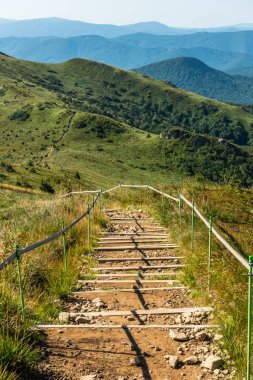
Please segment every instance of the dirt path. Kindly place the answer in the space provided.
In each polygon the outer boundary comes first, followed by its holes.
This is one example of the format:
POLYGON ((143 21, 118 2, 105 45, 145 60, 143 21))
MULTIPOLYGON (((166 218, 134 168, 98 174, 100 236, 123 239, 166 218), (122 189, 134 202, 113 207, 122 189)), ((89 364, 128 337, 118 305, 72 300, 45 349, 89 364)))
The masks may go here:
MULTIPOLYGON (((111 225, 104 233, 95 252, 97 264, 94 270, 95 280, 79 280, 73 293, 63 305, 58 326, 39 326, 46 334, 47 338, 42 349, 43 360, 39 363, 39 369, 46 379, 77 379, 84 380, 101 379, 120 380, 149 379, 159 380, 198 379, 234 379, 233 368, 224 369, 222 355, 214 340, 223 339, 215 327, 205 329, 212 319, 212 309, 208 307, 195 307, 190 300, 188 289, 179 282, 179 273, 185 263, 177 246, 170 241, 166 230, 160 227, 142 211, 107 210, 106 214, 111 220, 111 225)), ((86 269, 84 264, 83 275, 86 269)))
POLYGON ((40 164, 41 164, 46 160, 51 157, 54 151, 54 150, 60 142, 62 142, 65 136, 68 132, 75 116, 77 112, 76 111, 72 111, 72 113, 67 123, 64 127, 60 137, 56 140, 54 140, 53 145, 52 145, 48 147, 48 151, 46 155, 40 159, 40 164))

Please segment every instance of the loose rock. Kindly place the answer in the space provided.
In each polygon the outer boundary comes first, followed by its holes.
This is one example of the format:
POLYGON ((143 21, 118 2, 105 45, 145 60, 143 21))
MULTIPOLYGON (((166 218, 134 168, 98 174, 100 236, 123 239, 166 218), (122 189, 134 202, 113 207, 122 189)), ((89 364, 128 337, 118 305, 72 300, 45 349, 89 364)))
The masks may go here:
POLYGON ((69 321, 70 316, 68 312, 61 312, 60 311, 59 316, 58 318, 60 322, 64 323, 68 323, 69 321))
POLYGON ((206 360, 202 363, 202 367, 209 369, 213 371, 216 369, 220 369, 224 363, 222 358, 219 357, 214 355, 211 355, 206 358, 206 360))
POLYGON ((184 360, 184 364, 190 365, 194 365, 198 363, 199 361, 197 357, 198 356, 191 356, 189 357, 184 360))
POLYGON ((189 340, 189 337, 184 333, 180 333, 174 332, 172 329, 169 334, 170 337, 175 341, 181 342, 185 342, 189 340))

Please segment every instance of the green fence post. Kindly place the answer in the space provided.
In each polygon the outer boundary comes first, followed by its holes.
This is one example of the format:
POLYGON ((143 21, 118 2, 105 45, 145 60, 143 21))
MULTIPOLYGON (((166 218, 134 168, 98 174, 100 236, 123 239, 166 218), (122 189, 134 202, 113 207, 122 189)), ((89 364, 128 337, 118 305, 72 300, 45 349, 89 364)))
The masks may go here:
POLYGON ((210 281, 211 269, 212 251, 212 216, 210 216, 209 221, 209 236, 208 253, 208 293, 210 289, 210 281))
POLYGON ((182 226, 182 204, 181 193, 179 192, 178 196, 179 194, 179 219, 180 229, 182 226))
POLYGON ((252 278, 253 260, 253 256, 249 256, 249 265, 248 292, 248 325, 247 344, 247 380, 251 380, 251 332, 252 312, 252 278))
POLYGON ((88 252, 89 256, 91 254, 91 250, 90 237, 90 213, 89 206, 90 208, 89 198, 88 201, 88 224, 87 228, 88 238, 88 252))
POLYGON ((120 187, 120 201, 122 205, 123 196, 123 193, 121 184, 119 185, 120 187))
POLYGON ((192 226, 191 241, 191 247, 193 251, 194 245, 194 235, 195 219, 195 204, 193 200, 192 203, 192 226))
POLYGON ((208 258, 208 271, 210 274, 211 268, 212 251, 212 216, 210 216, 209 221, 209 241, 208 258))
POLYGON ((24 323, 26 320, 26 315, 24 298, 24 294, 22 281, 21 270, 21 260, 19 252, 20 247, 19 244, 16 244, 15 247, 15 251, 17 259, 18 277, 20 293, 21 305, 22 312, 24 323))
MULTIPOLYGON (((93 228, 94 230, 95 222, 95 206, 93 206, 92 211, 92 218, 93 228)), ((94 201, 95 197, 93 193, 92 198, 92 204, 94 204, 94 201)))
MULTIPOLYGON (((67 255, 66 238, 65 233, 63 233, 63 251, 64 265, 66 273, 68 272, 68 260, 67 255)), ((61 222, 62 231, 65 227, 65 223, 63 219, 61 222)))
POLYGON ((100 220, 102 220, 102 191, 101 189, 100 194, 99 200, 100 214, 100 220))

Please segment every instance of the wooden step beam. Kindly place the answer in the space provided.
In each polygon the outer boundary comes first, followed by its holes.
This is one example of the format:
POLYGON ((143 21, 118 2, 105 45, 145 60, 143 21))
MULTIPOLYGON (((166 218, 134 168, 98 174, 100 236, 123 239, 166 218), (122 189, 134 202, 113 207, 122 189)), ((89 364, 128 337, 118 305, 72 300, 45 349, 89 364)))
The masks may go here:
MULTIPOLYGON (((181 264, 179 265, 167 265, 161 266, 163 265, 152 266, 126 267, 95 267, 91 268, 92 270, 99 271, 107 271, 111 270, 116 271, 129 271, 136 270, 143 271, 155 269, 175 269, 185 267, 185 265, 181 265, 181 264)), ((159 273, 160 272, 156 273, 159 274, 159 273)))
POLYGON ((114 237, 100 238, 100 241, 103 242, 115 242, 119 241, 134 242, 140 242, 144 241, 144 242, 148 241, 152 241, 152 242, 157 240, 159 241, 163 241, 168 238, 167 235, 161 235, 163 236, 159 236, 151 237, 153 236, 141 237, 133 237, 129 236, 125 237, 114 237))
POLYGON ((153 219, 149 217, 139 218, 141 217, 113 217, 111 218, 110 219, 110 220, 117 221, 122 221, 120 220, 127 221, 136 221, 145 220, 149 220, 149 221, 153 219))
POLYGON ((189 288, 187 287, 181 286, 183 287, 167 287, 139 288, 131 288, 107 289, 105 290, 101 288, 96 288, 93 290, 88 290, 82 291, 72 292, 72 295, 80 295, 90 293, 118 293, 116 292, 133 293, 139 292, 143 293, 153 291, 162 291, 181 290, 185 290, 189 288))
MULTIPOLYGON (((136 283, 136 281, 130 280, 99 280, 95 279, 97 280, 79 280, 76 282, 83 284, 101 284, 110 283, 114 284, 121 283, 131 284, 136 283)), ((169 284, 180 283, 180 281, 178 280, 145 280, 141 279, 137 281, 137 283, 144 284, 148 284, 161 283, 165 284, 165 283, 169 284)))
POLYGON ((209 324, 203 325, 192 325, 194 324, 188 325, 184 325, 180 324, 174 325, 164 324, 158 325, 160 324, 140 325, 126 325, 128 324, 121 325, 117 324, 117 325, 106 324, 108 325, 100 324, 90 324, 70 325, 66 325, 57 324, 55 325, 36 325, 33 329, 89 329, 125 329, 123 328, 132 329, 201 329, 199 330, 206 329, 220 329, 222 325, 207 325, 209 324))
POLYGON ((131 247, 130 245, 126 246, 108 247, 109 246, 102 247, 102 246, 95 248, 95 251, 117 251, 132 250, 136 249, 141 250, 154 250, 173 249, 178 248, 178 246, 176 245, 163 245, 157 246, 159 245, 150 246, 152 245, 142 246, 137 246, 133 244, 131 247))
POLYGON ((161 239, 142 239, 138 240, 132 239, 125 239, 119 240, 121 239, 113 240, 106 240, 106 241, 101 239, 101 240, 97 243, 101 245, 104 244, 110 245, 121 244, 138 244, 142 243, 146 244, 159 243, 170 243, 165 241, 167 240, 163 238, 161 239))
POLYGON ((111 262, 120 262, 139 261, 166 261, 179 260, 184 258, 182 257, 170 257, 166 256, 168 257, 145 257, 131 258, 133 257, 127 258, 102 258, 98 259, 99 264, 100 263, 111 262))
POLYGON ((145 273, 139 272, 135 272, 137 273, 127 274, 110 273, 108 274, 96 274, 96 278, 115 277, 133 277, 133 278, 137 277, 138 279, 148 277, 154 277, 177 276, 181 272, 159 272, 145 273))
POLYGON ((213 308, 209 307, 190 307, 188 308, 167 308, 147 309, 125 310, 111 310, 105 311, 87 312, 83 312, 69 313, 70 318, 71 317, 83 316, 100 317, 112 317, 116 316, 120 317, 123 316, 146 315, 168 315, 188 313, 201 312, 209 312, 213 311, 213 308))
POLYGON ((115 237, 115 236, 119 237, 123 236, 138 237, 143 237, 154 236, 159 237, 164 236, 168 236, 166 231, 160 231, 162 232, 156 231, 156 234, 150 234, 150 232, 145 232, 139 231, 139 232, 121 231, 111 231, 113 232, 107 231, 102 231, 101 234, 107 236, 115 237))

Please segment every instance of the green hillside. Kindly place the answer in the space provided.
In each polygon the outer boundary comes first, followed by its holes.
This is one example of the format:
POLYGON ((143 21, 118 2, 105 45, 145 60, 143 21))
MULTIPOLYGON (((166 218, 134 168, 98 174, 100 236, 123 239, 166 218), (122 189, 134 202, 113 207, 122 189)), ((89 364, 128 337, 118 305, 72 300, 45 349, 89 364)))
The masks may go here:
POLYGON ((113 67, 86 60, 76 59, 62 64, 48 65, 16 60, 4 56, 0 61, 0 72, 4 76, 25 85, 25 81, 48 91, 65 105, 82 111, 100 114, 113 118, 118 121, 150 132, 159 133, 167 127, 182 127, 196 133, 203 133, 224 138, 233 142, 244 145, 251 144, 253 119, 252 114, 242 108, 219 103, 178 89, 168 83, 156 81, 133 72, 124 71, 113 67))
POLYGON ((226 71, 229 75, 242 76, 244 76, 252 78, 253 76, 253 66, 250 66, 246 67, 235 67, 231 69, 226 71))
MULTIPOLYGON (((134 179, 137 182, 158 182, 163 183, 190 175, 201 175, 207 179, 225 182, 233 180, 247 186, 252 183, 252 157, 242 149, 214 138, 200 136, 192 133, 198 128, 198 117, 201 122, 218 118, 223 128, 222 119, 229 116, 229 131, 239 140, 249 129, 253 119, 250 113, 238 108, 211 101, 177 89, 168 84, 150 79, 137 74, 88 61, 76 60, 59 65, 50 65, 36 64, 2 56, 0 60, 0 115, 1 161, 0 172, 1 182, 45 191, 64 190, 86 186, 105 186, 134 179), (165 133, 163 138, 153 133, 172 129, 174 125, 190 129, 191 133, 183 134, 181 130, 177 139, 165 133), (192 127, 181 122, 171 122, 185 108, 192 120, 192 127), (240 120, 241 128, 236 127, 240 120), (211 165, 207 162, 211 158, 211 165)), ((223 136, 223 129, 216 134, 223 136)))
POLYGON ((198 59, 185 57, 186 58, 178 58, 164 61, 145 66, 135 70, 144 74, 159 80, 166 80, 183 89, 194 92, 207 97, 221 101, 239 104, 253 104, 253 79, 242 76, 232 76, 220 71, 214 69, 208 66, 198 59))

